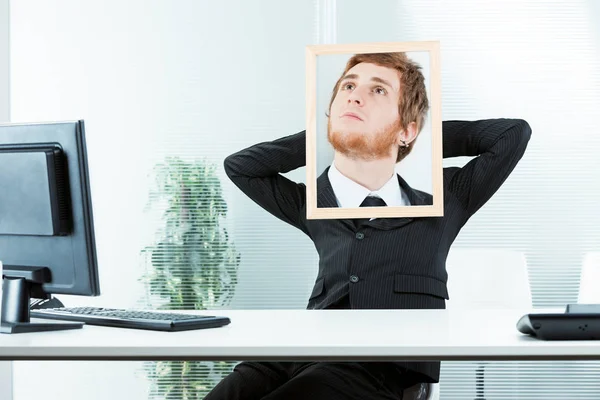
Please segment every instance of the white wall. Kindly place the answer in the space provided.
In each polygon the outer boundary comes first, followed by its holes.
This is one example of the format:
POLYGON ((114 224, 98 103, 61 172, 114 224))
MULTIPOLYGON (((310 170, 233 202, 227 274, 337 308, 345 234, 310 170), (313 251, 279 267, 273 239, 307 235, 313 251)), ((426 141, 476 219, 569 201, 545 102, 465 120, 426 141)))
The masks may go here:
MULTIPOLYGON (((315 6, 309 2, 283 3, 271 0, 256 2, 236 1, 214 2, 180 1, 176 4, 166 1, 111 1, 97 2, 24 0, 15 3, 11 9, 12 27, 12 117, 14 121, 36 121, 82 118, 86 120, 90 173, 102 296, 96 299, 72 298, 68 302, 127 306, 135 304, 142 294, 137 279, 143 271, 140 249, 152 242, 159 216, 145 211, 151 181, 149 177, 153 165, 167 155, 178 155, 189 159, 205 157, 221 166, 224 158, 235 151, 258 141, 273 139, 304 129, 304 45, 312 43, 316 30, 312 23, 315 6)), ((307 238, 262 212, 230 183, 219 168, 229 205, 232 234, 242 256, 238 290, 232 306, 237 308, 303 307, 316 270, 314 248, 307 238), (274 238, 299 244, 291 250, 272 246, 274 238), (299 256, 290 258, 290 251, 299 256)), ((303 169, 289 175, 301 180, 303 169)))
MULTIPOLYGON (((316 43, 315 5, 311 2, 251 1, 140 0, 91 2, 76 0, 21 0, 13 2, 11 10, 12 121, 42 121, 85 118, 102 296, 95 298, 56 296, 68 305, 90 304, 123 307, 134 306, 143 294, 137 280, 144 270, 139 250, 152 243, 155 229, 162 224, 157 214, 145 210, 151 182, 149 178, 152 166, 170 154, 190 159, 204 157, 218 164, 229 208, 230 233, 242 257, 237 290, 231 308, 303 308, 316 273, 316 254, 308 238, 260 210, 225 178, 222 163, 226 156, 253 143, 295 133, 304 129, 304 45, 316 43), (280 243, 296 243, 291 247, 280 243)), ((15 362, 15 400, 38 397, 42 386, 45 399, 80 400, 84 385, 87 399, 125 398, 146 399, 148 390, 143 379, 136 378, 142 363, 15 362), (29 372, 44 369, 44 375, 37 375, 38 385, 28 385, 29 372), (65 375, 77 381, 79 385, 64 385, 65 375)), ((289 176, 302 180, 302 169, 289 176)))
MULTIPOLYGON (((4 123, 9 121, 9 116, 10 112, 9 107, 9 44, 9 0, 0 0, 0 123, 4 123)), ((8 400, 12 398, 12 362, 0 361, 0 398, 8 400)), ((0 286, 0 296, 2 292, 0 286)))
POLYGON ((9 91, 10 87, 9 68, 9 0, 0 0, 0 122, 8 122, 10 113, 9 102, 10 96, 9 91))

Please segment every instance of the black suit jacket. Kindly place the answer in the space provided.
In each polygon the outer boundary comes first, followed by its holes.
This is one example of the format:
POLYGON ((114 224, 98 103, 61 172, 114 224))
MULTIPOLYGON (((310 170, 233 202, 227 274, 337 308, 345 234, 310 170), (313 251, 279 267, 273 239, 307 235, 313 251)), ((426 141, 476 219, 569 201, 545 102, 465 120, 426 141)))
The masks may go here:
MULTIPOLYGON (((229 156, 224 163, 225 171, 235 185, 254 201, 271 214, 302 231, 312 239, 319 255, 319 268, 314 287, 308 302, 308 309, 324 309, 348 294, 352 309, 443 309, 448 296, 445 262, 450 247, 463 225, 501 186, 523 155, 532 132, 526 121, 517 119, 493 119, 476 121, 443 121, 443 158, 461 156, 477 156, 461 168, 455 167, 444 168, 443 175, 444 196, 444 217, 378 218, 357 227, 352 219, 306 220, 306 186, 292 181, 280 174, 305 166, 306 151, 304 131, 269 142, 259 143, 229 156)), ((397 362, 399 366, 421 374, 423 381, 439 382, 440 362, 397 362)), ((336 198, 325 171, 317 180, 317 207, 337 207, 336 198)), ((399 176, 400 183, 413 205, 432 204, 431 195, 413 189, 399 176)))

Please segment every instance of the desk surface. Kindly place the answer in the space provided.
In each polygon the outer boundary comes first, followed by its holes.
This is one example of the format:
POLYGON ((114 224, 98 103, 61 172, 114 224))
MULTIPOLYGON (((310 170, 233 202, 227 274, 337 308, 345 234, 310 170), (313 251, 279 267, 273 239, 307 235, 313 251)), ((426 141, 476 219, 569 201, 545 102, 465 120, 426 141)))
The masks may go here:
POLYGON ((530 312, 563 312, 558 310, 319 310, 223 310, 203 313, 228 316, 232 321, 230 325, 220 328, 179 332, 162 332, 102 327, 87 325, 81 329, 64 331, 0 335, 0 360, 291 360, 475 360, 600 359, 600 341, 540 341, 522 334, 516 330, 516 323, 523 314, 530 312))

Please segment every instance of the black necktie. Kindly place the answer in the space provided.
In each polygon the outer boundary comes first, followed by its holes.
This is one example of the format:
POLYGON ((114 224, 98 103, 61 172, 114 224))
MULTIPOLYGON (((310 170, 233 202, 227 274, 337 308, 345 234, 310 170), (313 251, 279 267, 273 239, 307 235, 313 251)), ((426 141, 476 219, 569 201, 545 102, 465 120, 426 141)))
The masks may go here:
MULTIPOLYGON (((364 200, 360 205, 360 207, 378 207, 387 206, 387 205, 384 200, 378 197, 374 196, 367 196, 364 200)), ((363 218, 359 219, 355 219, 355 226, 358 227, 364 223, 368 222, 371 218, 363 218)))
POLYGON ((376 207, 387 206, 387 205, 384 200, 379 197, 373 196, 367 196, 364 200, 360 205, 360 207, 376 207))

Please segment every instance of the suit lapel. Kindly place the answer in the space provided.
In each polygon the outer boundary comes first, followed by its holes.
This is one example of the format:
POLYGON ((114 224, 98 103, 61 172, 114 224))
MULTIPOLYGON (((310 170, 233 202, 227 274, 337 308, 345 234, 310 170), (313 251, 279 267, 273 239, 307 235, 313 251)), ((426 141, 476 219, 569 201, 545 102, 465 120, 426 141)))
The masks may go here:
MULTIPOLYGON (((327 167, 323 173, 317 178, 317 207, 322 208, 337 208, 338 206, 334 192, 328 177, 328 173, 329 167, 327 167)), ((378 229, 387 230, 395 229, 413 222, 414 217, 402 217, 398 218, 378 218, 372 221, 366 221, 365 224, 378 229)), ((429 205, 425 197, 411 188, 405 180, 397 173, 400 186, 409 199, 411 205, 429 205)), ((356 227, 354 219, 341 219, 340 221, 354 230, 356 227)))
MULTIPOLYGON (((338 208, 338 206, 334 191, 328 178, 328 173, 329 167, 327 167, 323 173, 317 178, 317 208, 338 208)), ((352 219, 340 219, 339 221, 348 226, 354 231, 356 227, 352 219)))
POLYGON ((335 195, 334 191, 328 178, 328 173, 329 167, 327 167, 323 173, 317 178, 317 208, 337 208, 338 206, 335 195))
POLYGON ((432 205, 428 201, 428 199, 420 193, 411 188, 405 180, 397 173, 398 180, 401 188, 407 195, 409 199, 411 205, 419 206, 422 205, 432 205))

